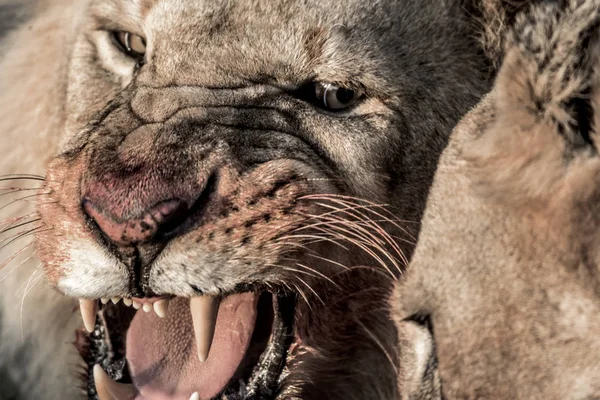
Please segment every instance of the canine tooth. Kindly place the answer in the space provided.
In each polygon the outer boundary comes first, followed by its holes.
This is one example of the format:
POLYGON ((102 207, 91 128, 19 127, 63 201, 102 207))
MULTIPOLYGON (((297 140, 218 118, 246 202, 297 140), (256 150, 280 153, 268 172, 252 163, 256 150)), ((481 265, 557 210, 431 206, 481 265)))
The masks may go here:
POLYGON ((168 301, 166 300, 160 300, 156 302, 153 304, 154 310, 158 317, 163 318, 165 318, 167 313, 168 305, 168 301))
POLYGON ((147 313, 153 310, 153 305, 150 303, 144 303, 143 306, 143 311, 147 313))
POLYGON ((111 299, 111 300, 115 305, 119 303, 120 299, 121 298, 115 298, 117 297, 111 299))
POLYGON ((124 304, 129 307, 130 306, 134 303, 133 302, 131 299, 124 298, 123 301, 124 304))
POLYGON ((220 300, 219 298, 210 296, 203 296, 199 297, 195 297, 190 300, 190 308, 193 324, 199 359, 202 362, 206 361, 211 347, 214 335, 216 322, 220 300))
POLYGON ((200 400, 200 396, 199 396, 198 392, 196 392, 192 394, 189 400, 200 400))
POLYGON ((133 299, 132 304, 134 309, 139 310, 141 307, 142 309, 142 304, 134 300, 133 299))
POLYGON ((96 319, 97 303, 95 300, 81 299, 79 301, 80 305, 80 309, 85 329, 91 334, 94 330, 96 319))
POLYGON ((106 304, 111 300, 108 298, 102 298, 101 300, 102 304, 106 304))
POLYGON ((135 389, 133 385, 121 384, 113 381, 105 372, 100 365, 95 365, 93 369, 93 375, 97 393, 100 400, 133 400, 138 394, 137 390, 135 389))

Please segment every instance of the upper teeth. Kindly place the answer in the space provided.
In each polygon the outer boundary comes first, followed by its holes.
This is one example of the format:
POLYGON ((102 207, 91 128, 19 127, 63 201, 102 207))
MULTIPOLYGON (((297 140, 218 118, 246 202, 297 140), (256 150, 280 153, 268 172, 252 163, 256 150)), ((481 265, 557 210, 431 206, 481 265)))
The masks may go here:
MULTIPOLYGON (((199 361, 203 362, 206 361, 212 344, 215 331, 218 311, 220 302, 220 298, 211 296, 194 297, 190 301, 190 308, 196 341, 199 361)), ((128 306, 132 306, 136 309, 142 308, 146 312, 154 311, 158 317, 165 318, 168 310, 169 300, 165 299, 161 299, 152 303, 151 302, 141 303, 135 300, 129 299, 122 299, 124 305, 128 306)), ((86 330, 91 333, 94 329, 96 320, 97 300, 92 300, 80 299, 80 305, 81 313, 86 330)), ((111 298, 112 302, 117 305, 121 298, 111 298)), ((110 299, 101 299, 102 303, 107 304, 110 299)))
MULTIPOLYGON (((165 318, 167 314, 169 300, 163 299, 153 302, 141 303, 135 300, 128 298, 103 298, 99 300, 104 304, 108 304, 111 300, 113 304, 118 304, 122 299, 125 306, 132 306, 136 309, 142 309, 146 312, 154 311, 158 317, 165 318)), ((95 321, 95 316, 97 309, 97 304, 96 300, 80 299, 80 306, 82 317, 84 321, 84 325, 89 332, 93 332, 95 321)))

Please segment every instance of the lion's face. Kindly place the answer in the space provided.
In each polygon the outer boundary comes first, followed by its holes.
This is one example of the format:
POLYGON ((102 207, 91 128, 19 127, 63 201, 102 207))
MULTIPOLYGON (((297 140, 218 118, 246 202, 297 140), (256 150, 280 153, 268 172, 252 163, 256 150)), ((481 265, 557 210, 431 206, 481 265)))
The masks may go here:
MULTIPOLYGON (((452 125, 484 89, 483 69, 458 5, 448 6, 436 1, 369 2, 355 1, 138 1, 112 0, 78 4, 80 24, 73 30, 68 69, 67 99, 62 149, 49 167, 38 210, 47 229, 36 236, 36 247, 49 280, 64 294, 80 299, 85 324, 92 332, 88 362, 100 364, 142 399, 187 399, 196 391, 202 399, 223 395, 228 398, 390 398, 395 390, 394 334, 385 316, 384 297, 410 251, 418 224, 395 221, 380 204, 389 203, 400 221, 418 221, 437 159, 452 125), (99 343, 111 343, 117 350, 103 351, 99 343), (353 376, 368 364, 369 375, 353 376), (111 299, 119 304, 101 305, 98 299, 111 299), (147 314, 127 306, 143 307, 147 314)), ((108 390, 101 371, 95 372, 98 391, 108 390)))
POLYGON ((456 128, 440 162, 423 220, 419 243, 404 279, 399 283, 393 300, 400 336, 401 372, 400 385, 404 398, 433 399, 593 399, 600 393, 600 209, 600 160, 598 156, 600 117, 598 1, 549 2, 520 15, 508 38, 506 56, 493 91, 456 128))

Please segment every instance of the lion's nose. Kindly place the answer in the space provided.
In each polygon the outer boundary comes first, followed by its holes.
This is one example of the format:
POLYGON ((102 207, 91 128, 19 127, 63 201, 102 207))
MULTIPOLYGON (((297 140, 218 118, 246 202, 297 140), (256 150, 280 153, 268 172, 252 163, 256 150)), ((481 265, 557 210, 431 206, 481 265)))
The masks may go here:
POLYGON ((95 204, 92 198, 87 197, 83 199, 82 205, 85 212, 98 226, 107 237, 118 246, 128 246, 151 242, 152 241, 159 240, 182 223, 186 218, 188 214, 189 208, 185 201, 178 199, 171 199, 160 202, 146 211, 136 218, 120 219, 95 204))

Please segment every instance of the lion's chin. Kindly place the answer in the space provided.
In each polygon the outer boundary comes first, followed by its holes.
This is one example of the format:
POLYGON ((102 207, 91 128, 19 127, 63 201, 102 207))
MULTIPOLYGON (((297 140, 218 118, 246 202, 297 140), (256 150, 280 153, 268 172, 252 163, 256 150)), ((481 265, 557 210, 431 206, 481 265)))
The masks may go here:
MULTIPOLYGON (((84 355, 93 371, 93 384, 100 400, 194 400, 226 397, 227 399, 274 398, 284 373, 287 355, 291 343, 295 301, 292 296, 256 290, 245 290, 217 299, 206 296, 189 299, 179 298, 134 299, 103 304, 95 300, 93 311, 100 306, 90 337, 90 347, 84 355), (127 305, 135 305, 139 311, 127 305)), ((90 312, 89 301, 82 303, 82 313, 89 329, 90 312)))

